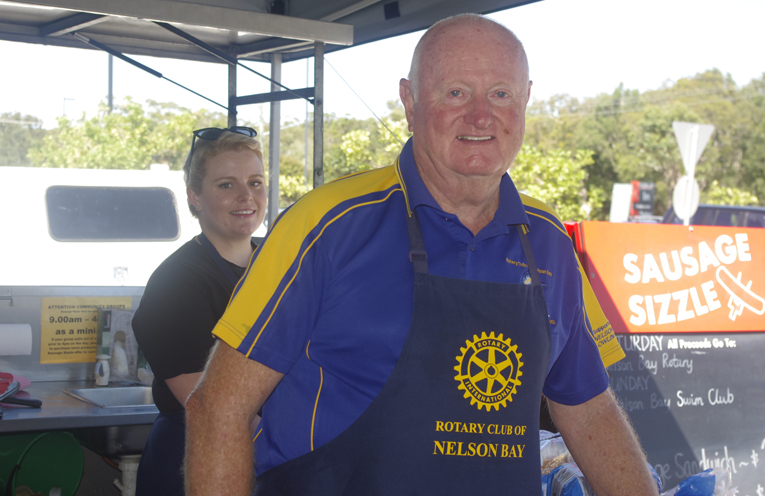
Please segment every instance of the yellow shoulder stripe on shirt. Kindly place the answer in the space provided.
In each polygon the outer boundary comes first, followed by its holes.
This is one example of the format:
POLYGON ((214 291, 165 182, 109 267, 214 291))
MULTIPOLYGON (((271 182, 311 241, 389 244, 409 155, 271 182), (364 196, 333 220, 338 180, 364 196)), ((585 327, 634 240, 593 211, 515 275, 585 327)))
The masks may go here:
POLYGON ((392 166, 357 174, 334 181, 310 192, 281 215, 269 233, 249 271, 250 276, 243 281, 239 290, 232 299, 226 312, 212 332, 233 347, 238 348, 258 318, 275 296, 277 300, 266 321, 258 332, 258 337, 278 306, 289 286, 299 272, 301 262, 329 225, 353 209, 387 200, 394 191, 401 191, 396 174, 392 166), (384 198, 354 204, 354 199, 391 189, 384 198), (348 200, 348 207, 330 218, 328 214, 339 205, 348 200), (295 272, 286 280, 291 269, 295 272), (307 236, 314 236, 312 240, 307 240, 307 236), (311 235, 318 229, 320 233, 311 235))
POLYGON ((520 194, 521 200, 525 207, 530 207, 534 209, 542 211, 548 215, 544 215, 526 209, 527 215, 531 215, 544 220, 555 226, 556 229, 568 237, 566 230, 561 227, 563 224, 560 218, 554 210, 546 204, 538 200, 524 194, 520 194), (558 220, 557 224, 554 220, 558 220))

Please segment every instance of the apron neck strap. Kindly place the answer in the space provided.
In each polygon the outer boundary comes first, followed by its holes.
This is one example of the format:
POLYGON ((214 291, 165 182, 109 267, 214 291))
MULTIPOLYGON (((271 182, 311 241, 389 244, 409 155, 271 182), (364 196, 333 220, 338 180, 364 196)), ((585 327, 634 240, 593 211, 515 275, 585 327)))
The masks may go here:
POLYGON ((233 272, 231 268, 228 264, 218 252, 203 232, 198 235, 199 242, 227 278, 231 281, 232 284, 235 288, 239 279, 233 272))
MULTIPOLYGON (((410 249, 410 260, 413 264, 415 273, 428 274, 428 268, 427 255, 425 249, 420 225, 416 211, 412 211, 411 215, 407 216, 407 226, 409 235, 410 249)), ((516 224, 516 227, 528 265, 530 278, 534 286, 541 286, 541 282, 529 240, 526 233, 527 228, 525 224, 516 224)))
POLYGON ((526 233, 527 227, 525 224, 516 224, 516 226, 521 242, 524 253, 528 263, 529 273, 533 286, 541 286, 541 282, 529 240, 526 233))
POLYGON ((427 253, 426 255, 420 224, 416 212, 412 210, 411 215, 407 216, 407 226, 409 235, 410 247, 410 260, 413 264, 415 273, 428 274, 427 253))

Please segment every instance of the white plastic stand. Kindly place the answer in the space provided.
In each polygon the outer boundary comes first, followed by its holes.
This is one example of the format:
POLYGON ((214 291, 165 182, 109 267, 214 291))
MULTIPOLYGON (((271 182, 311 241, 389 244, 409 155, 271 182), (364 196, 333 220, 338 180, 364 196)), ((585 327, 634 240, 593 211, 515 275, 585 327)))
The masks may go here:
POLYGON ((116 479, 114 480, 114 484, 121 492, 121 496, 135 496, 136 488, 137 469, 140 461, 141 455, 126 455, 121 457, 120 456, 119 467, 122 473, 122 480, 116 479))

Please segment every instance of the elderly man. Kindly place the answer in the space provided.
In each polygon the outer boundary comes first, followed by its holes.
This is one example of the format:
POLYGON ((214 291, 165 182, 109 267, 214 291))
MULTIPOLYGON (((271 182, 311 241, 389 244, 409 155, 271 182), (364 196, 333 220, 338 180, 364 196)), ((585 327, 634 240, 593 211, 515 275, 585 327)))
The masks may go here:
POLYGON ((609 390, 604 366, 621 357, 618 347, 599 352, 592 337, 591 320, 603 317, 597 302, 584 302, 591 294, 561 222, 544 204, 518 194, 507 172, 521 147, 530 85, 526 57, 520 41, 501 24, 470 14, 448 19, 429 29, 416 49, 409 80, 401 80, 400 93, 413 136, 393 166, 350 176, 315 190, 286 211, 273 227, 214 333, 219 339, 201 383, 187 404, 187 495, 250 495, 253 470, 249 426, 263 403, 263 418, 254 435, 258 495, 540 494, 539 399, 544 392, 557 427, 597 494, 657 494, 639 444, 609 390))

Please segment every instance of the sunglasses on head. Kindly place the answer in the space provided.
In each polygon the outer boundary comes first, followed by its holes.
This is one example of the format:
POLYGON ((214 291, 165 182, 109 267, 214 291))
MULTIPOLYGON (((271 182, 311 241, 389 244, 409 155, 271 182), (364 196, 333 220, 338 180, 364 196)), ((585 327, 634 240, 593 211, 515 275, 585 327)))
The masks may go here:
POLYGON ((193 132, 193 137, 189 156, 193 156, 195 142, 197 138, 209 141, 216 141, 226 131, 241 134, 253 138, 257 136, 257 131, 253 128, 241 126, 233 126, 229 128, 207 128, 195 130, 193 132))

